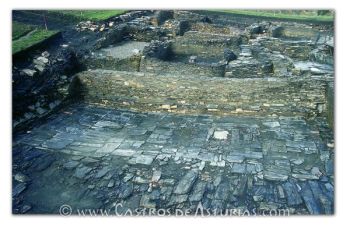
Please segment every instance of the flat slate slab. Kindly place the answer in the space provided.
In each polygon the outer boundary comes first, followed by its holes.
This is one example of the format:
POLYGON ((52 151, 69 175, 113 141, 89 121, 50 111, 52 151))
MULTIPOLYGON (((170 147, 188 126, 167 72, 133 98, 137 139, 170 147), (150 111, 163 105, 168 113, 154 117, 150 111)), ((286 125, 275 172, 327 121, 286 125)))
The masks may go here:
POLYGON ((196 180, 198 176, 198 173, 194 171, 188 171, 185 176, 180 180, 174 191, 175 194, 183 194, 188 193, 192 186, 196 180))
MULTIPOLYGON (((332 149, 323 147, 322 152, 327 152, 327 156, 310 152, 320 152, 316 143, 323 143, 322 137, 314 131, 325 129, 324 122, 309 124, 305 119, 289 117, 263 118, 242 116, 222 117, 144 113, 94 107, 87 104, 77 104, 47 118, 47 122, 36 127, 30 132, 14 138, 14 163, 21 166, 13 170, 15 175, 26 175, 30 184, 19 183, 13 190, 14 199, 23 199, 28 202, 41 204, 35 194, 44 193, 48 195, 39 197, 50 204, 50 197, 60 194, 70 194, 67 199, 75 202, 83 197, 96 201, 109 203, 111 197, 116 197, 126 204, 141 207, 189 207, 200 203, 211 208, 224 208, 231 202, 236 205, 240 200, 255 208, 290 207, 297 213, 308 212, 312 214, 330 213, 334 212, 334 185, 330 167, 332 149), (65 129, 57 131, 57 120, 65 129), (216 131, 221 131, 214 139, 216 131), (266 201, 274 200, 273 205, 266 201), (61 142, 66 136, 68 141, 61 142), (71 133, 79 133, 76 137, 71 133)), ((34 205, 29 212, 34 212, 38 209, 34 205)))
POLYGON ((146 46, 150 43, 145 42, 133 41, 128 41, 130 42, 125 42, 121 44, 119 44, 115 46, 110 47, 101 49, 98 53, 99 56, 99 54, 115 58, 119 59, 123 59, 128 58, 136 54, 138 54, 142 52, 145 46, 146 46))

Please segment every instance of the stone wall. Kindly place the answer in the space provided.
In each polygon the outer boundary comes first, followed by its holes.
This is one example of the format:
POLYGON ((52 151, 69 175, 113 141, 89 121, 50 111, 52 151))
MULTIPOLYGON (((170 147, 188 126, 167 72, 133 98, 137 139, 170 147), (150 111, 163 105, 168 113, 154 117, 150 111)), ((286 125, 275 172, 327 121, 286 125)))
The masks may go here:
POLYGON ((225 65, 217 63, 218 64, 201 63, 197 63, 189 64, 180 62, 168 61, 164 61, 154 58, 148 58, 142 57, 140 64, 140 69, 139 67, 140 72, 156 74, 164 75, 168 75, 168 74, 176 76, 193 76, 197 77, 200 76, 219 77, 223 77, 225 72, 225 65))
POLYGON ((208 33, 219 34, 225 34, 229 35, 233 33, 234 31, 231 30, 229 26, 225 26, 217 24, 213 24, 201 22, 197 22, 199 23, 195 23, 191 24, 190 29, 192 31, 196 31, 208 33))
POLYGON ((100 70, 82 72, 76 75, 81 85, 80 91, 83 97, 87 102, 101 104, 112 107, 123 108, 139 111, 164 111, 180 113, 195 113, 225 114, 278 115, 293 115, 314 116, 325 113, 326 97, 326 83, 320 80, 304 79, 257 78, 243 79, 212 78, 196 76, 164 76, 134 72, 123 72, 100 70))
POLYGON ((238 52, 239 50, 239 46, 242 42, 242 37, 240 36, 229 35, 219 34, 213 34, 194 31, 188 31, 182 36, 175 39, 172 45, 173 51, 175 54, 184 55, 190 55, 213 56, 218 56, 223 57, 223 52, 224 48, 228 48, 238 52))
POLYGON ((69 50, 63 50, 60 52, 51 54, 46 51, 39 55, 35 56, 30 60, 30 64, 24 69, 20 70, 16 68, 13 69, 13 81, 12 106, 13 126, 14 130, 18 130, 37 120, 46 116, 58 108, 66 103, 70 94, 69 89, 72 78, 70 76, 76 72, 74 71, 79 71, 77 60, 75 54, 69 50))
POLYGON ((271 62, 270 64, 270 68, 266 68, 266 64, 251 57, 241 57, 236 60, 232 61, 226 66, 225 73, 225 77, 236 78, 251 78, 264 77, 272 73, 273 69, 273 66, 271 62))
POLYGON ((196 22, 205 20, 206 16, 204 15, 199 14, 194 12, 181 10, 174 10, 174 19, 181 20, 185 20, 191 23, 196 23, 196 22))
POLYGON ((124 36, 128 33, 127 27, 125 25, 121 24, 121 25, 117 27, 112 30, 110 30, 95 42, 94 47, 96 49, 98 49, 106 47, 110 45, 112 45, 122 41, 124 36))
POLYGON ((334 48, 326 45, 321 45, 323 46, 318 47, 310 52, 310 60, 320 63, 328 64, 330 65, 334 65, 334 59, 333 55, 334 51, 334 48))
POLYGON ((174 13, 173 10, 159 10, 158 12, 157 10, 152 18, 152 23, 154 26, 158 26, 162 24, 168 19, 174 18, 173 17, 174 13))
POLYGON ((310 41, 287 41, 274 38, 262 38, 257 41, 262 45, 262 46, 267 48, 272 51, 278 51, 291 58, 299 60, 309 60, 310 53, 314 48, 314 44, 310 41))
POLYGON ((334 129, 334 102, 335 104, 334 97, 334 84, 333 82, 329 82, 327 86, 326 94, 327 96, 327 107, 326 114, 328 123, 331 128, 334 129))
POLYGON ((134 40, 138 41, 142 41, 149 42, 153 40, 158 40, 166 36, 168 32, 168 31, 160 27, 149 26, 137 25, 128 25, 127 30, 127 35, 133 39, 134 40))
POLYGON ((96 58, 90 57, 85 60, 83 64, 86 69, 96 69, 101 68, 109 70, 128 71, 139 71, 139 69, 141 57, 140 55, 134 55, 134 56, 123 59, 114 58, 112 57, 108 57, 96 58))

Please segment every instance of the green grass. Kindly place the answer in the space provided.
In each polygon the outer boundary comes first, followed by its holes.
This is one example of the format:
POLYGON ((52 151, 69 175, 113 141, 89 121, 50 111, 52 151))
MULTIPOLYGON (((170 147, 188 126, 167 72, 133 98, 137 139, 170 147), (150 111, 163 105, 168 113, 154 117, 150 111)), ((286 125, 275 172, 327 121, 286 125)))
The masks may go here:
POLYGON ((52 10, 48 12, 55 13, 62 15, 66 17, 70 17, 77 20, 87 20, 96 21, 105 20, 111 17, 120 15, 128 11, 126 10, 52 10))
POLYGON ((31 31, 35 29, 36 28, 30 25, 24 24, 14 21, 13 20, 12 27, 12 40, 15 40, 25 35, 31 31))
POLYGON ((50 37, 57 33, 58 33, 58 31, 54 31, 38 29, 33 30, 35 31, 30 32, 30 34, 28 34, 17 39, 12 41, 12 53, 14 54, 36 44, 37 44, 50 37))
POLYGON ((334 16, 332 15, 317 15, 315 11, 295 11, 291 12, 286 10, 282 11, 278 10, 212 10, 209 12, 218 12, 236 15, 247 16, 258 17, 267 18, 271 18, 289 20, 305 21, 326 22, 333 22, 334 20, 334 16), (300 12, 301 13, 296 13, 296 12, 300 12))
MULTIPOLYGON (((17 22, 12 22, 12 53, 14 54, 30 47, 41 42, 46 39, 58 33, 58 31, 54 31, 41 29, 35 26, 24 24, 17 22)), ((98 21, 107 19, 111 17, 119 15, 128 11, 124 10, 49 10, 47 14, 57 17, 62 17, 63 19, 74 20, 74 21, 85 20, 98 21)))

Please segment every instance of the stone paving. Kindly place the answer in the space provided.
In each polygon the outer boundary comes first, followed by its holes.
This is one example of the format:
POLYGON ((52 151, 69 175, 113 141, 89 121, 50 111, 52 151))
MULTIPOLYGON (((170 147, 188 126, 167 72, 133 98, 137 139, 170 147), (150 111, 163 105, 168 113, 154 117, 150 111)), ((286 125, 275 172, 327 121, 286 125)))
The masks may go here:
POLYGON ((61 205, 68 204, 74 209, 81 208, 112 208, 118 203, 122 204, 122 210, 141 208, 168 208, 172 214, 177 209, 189 209, 194 212, 199 205, 213 212, 235 209, 252 213, 264 210, 287 210, 291 214, 332 214, 334 210, 333 133, 328 127, 325 118, 319 117, 310 122, 299 116, 289 117, 278 116, 263 117, 236 116, 232 117, 203 115, 179 115, 168 113, 139 113, 93 106, 81 103, 63 109, 49 117, 44 123, 14 137, 13 148, 13 209, 15 213, 47 213, 58 214, 61 205))

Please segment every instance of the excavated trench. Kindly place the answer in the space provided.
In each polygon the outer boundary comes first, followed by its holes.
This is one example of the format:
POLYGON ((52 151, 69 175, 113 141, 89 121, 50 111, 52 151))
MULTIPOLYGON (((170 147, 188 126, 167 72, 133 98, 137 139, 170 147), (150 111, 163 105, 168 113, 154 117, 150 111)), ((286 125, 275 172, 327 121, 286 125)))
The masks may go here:
MULTIPOLYGON (((61 49, 72 51, 70 58, 61 57, 64 52, 49 51, 51 55, 38 55, 49 60, 42 73, 34 66, 36 73, 27 77, 39 79, 49 75, 53 76, 50 87, 37 81, 37 92, 33 93, 33 85, 24 89, 14 88, 14 103, 23 102, 14 109, 14 127, 13 148, 13 213, 43 213, 58 214, 62 204, 69 204, 76 215, 78 209, 88 208, 113 210, 116 204, 122 204, 121 212, 138 208, 153 209, 169 209, 174 214, 177 209, 189 209, 193 213, 200 204, 211 213, 233 209, 247 213, 260 213, 264 210, 286 210, 291 214, 332 214, 334 210, 334 183, 333 90, 333 28, 286 22, 257 22, 246 24, 243 19, 233 20, 227 16, 212 16, 186 11, 151 12, 130 13, 130 18, 124 22, 117 21, 106 31, 88 32, 90 24, 78 24, 74 36, 90 37, 87 42, 93 44, 86 50, 64 46, 60 44, 61 49)), ((44 59, 34 55, 32 64, 15 66, 14 76, 28 76, 32 67, 44 59)))

